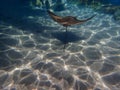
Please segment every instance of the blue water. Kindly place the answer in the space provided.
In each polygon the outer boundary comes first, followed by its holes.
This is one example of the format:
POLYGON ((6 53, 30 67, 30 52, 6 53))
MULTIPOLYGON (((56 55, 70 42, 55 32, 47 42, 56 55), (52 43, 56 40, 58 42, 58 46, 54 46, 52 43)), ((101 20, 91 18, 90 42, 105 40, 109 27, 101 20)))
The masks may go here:
POLYGON ((92 0, 88 0, 88 5, 84 2, 80 3, 79 0, 73 0, 75 1, 69 0, 42 0, 36 4, 35 0, 1 0, 0 7, 0 90, 120 90, 120 30, 119 5, 120 4, 119 0, 100 0, 101 6, 97 6, 91 5, 92 0), (66 28, 60 24, 54 21, 50 16, 47 11, 48 9, 52 12, 59 16, 65 17, 66 16, 71 16, 75 17, 80 20, 83 20, 92 16, 92 15, 96 15, 95 17, 88 21, 82 24, 73 25, 67 27, 68 31, 66 33, 66 28), (106 9, 112 7, 110 10, 106 9))

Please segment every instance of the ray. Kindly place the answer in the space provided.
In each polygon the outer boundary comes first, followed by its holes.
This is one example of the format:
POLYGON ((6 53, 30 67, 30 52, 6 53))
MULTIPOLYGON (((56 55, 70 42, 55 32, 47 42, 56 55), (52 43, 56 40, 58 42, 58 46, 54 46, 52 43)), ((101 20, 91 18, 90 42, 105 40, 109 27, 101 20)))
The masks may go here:
POLYGON ((65 51, 66 45, 68 42, 67 43, 68 34, 67 36, 68 26, 79 24, 82 24, 93 18, 95 15, 92 16, 86 19, 82 20, 80 20, 75 17, 71 16, 67 16, 65 17, 59 16, 48 10, 49 11, 47 11, 51 18, 56 22, 60 24, 65 27, 66 27, 66 31, 65 38, 66 39, 64 43, 64 48, 63 48, 65 51))
POLYGON ((84 24, 82 23, 86 22, 94 17, 96 15, 94 15, 89 18, 82 20, 78 20, 76 17, 70 16, 63 17, 59 16, 48 10, 48 12, 52 19, 58 23, 64 26, 65 27, 66 27, 77 24, 84 24))

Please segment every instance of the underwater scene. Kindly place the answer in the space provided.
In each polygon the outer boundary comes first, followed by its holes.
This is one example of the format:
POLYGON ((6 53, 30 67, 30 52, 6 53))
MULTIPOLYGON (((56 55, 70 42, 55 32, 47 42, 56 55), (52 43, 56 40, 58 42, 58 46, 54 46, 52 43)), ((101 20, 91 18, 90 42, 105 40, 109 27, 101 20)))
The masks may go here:
POLYGON ((120 90, 120 0, 1 0, 0 3, 0 90, 120 90))

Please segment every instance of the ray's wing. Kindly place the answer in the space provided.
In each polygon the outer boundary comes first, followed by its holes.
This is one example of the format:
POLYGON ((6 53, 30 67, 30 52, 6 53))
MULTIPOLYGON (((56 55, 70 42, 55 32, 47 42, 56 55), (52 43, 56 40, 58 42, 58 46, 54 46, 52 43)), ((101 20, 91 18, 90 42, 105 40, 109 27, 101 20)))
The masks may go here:
POLYGON ((54 21, 58 22, 63 18, 59 16, 54 14, 54 13, 48 10, 47 12, 48 12, 51 17, 54 21))
POLYGON ((79 20, 77 18, 75 24, 81 24, 91 19, 97 15, 95 15, 91 16, 91 17, 84 20, 79 20))

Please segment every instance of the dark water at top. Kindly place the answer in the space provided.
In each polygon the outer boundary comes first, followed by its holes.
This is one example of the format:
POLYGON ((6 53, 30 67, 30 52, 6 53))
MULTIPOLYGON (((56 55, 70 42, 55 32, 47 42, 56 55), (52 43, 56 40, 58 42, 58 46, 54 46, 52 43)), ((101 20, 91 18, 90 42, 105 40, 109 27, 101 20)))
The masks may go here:
POLYGON ((120 90, 120 0, 58 0, 1 0, 0 3, 0 90, 120 90), (73 25, 67 27, 67 32, 65 25, 69 23, 72 23, 78 20, 85 20, 94 15, 96 16, 81 24, 77 24, 73 25), (47 11, 48 10, 55 14, 57 19, 53 19, 47 11), (70 17, 66 19, 66 16, 70 16, 70 17))

